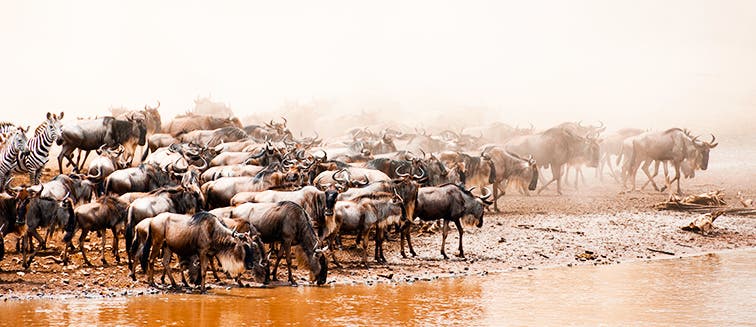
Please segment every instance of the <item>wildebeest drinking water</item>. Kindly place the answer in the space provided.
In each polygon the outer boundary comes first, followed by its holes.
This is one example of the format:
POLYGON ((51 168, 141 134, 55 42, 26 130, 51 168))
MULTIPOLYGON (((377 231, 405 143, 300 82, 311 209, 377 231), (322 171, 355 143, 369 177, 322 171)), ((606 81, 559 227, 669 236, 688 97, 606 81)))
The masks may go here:
MULTIPOLYGON (((190 216, 168 213, 163 213, 151 219, 147 241, 141 257, 143 267, 147 265, 148 277, 148 282, 154 286, 154 272, 153 261, 160 254, 160 249, 164 246, 173 253, 177 254, 181 258, 188 258, 194 256, 198 256, 200 271, 200 285, 202 293, 206 291, 205 278, 208 262, 214 255, 218 258, 223 269, 233 275, 238 275, 246 269, 253 269, 258 275, 261 270, 255 268, 266 263, 263 254, 257 243, 253 242, 247 233, 238 233, 228 228, 214 215, 204 211, 190 216)), ((167 272, 173 284, 175 285, 170 269, 170 265, 166 265, 167 272)))

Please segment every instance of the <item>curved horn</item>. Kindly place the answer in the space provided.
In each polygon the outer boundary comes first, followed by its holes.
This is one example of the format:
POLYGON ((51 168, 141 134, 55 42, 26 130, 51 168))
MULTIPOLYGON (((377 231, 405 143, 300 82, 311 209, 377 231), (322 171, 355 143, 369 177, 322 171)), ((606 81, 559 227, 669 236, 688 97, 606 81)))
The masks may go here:
POLYGON ((101 167, 98 166, 97 168, 98 174, 96 175, 91 175, 87 176, 87 179, 94 179, 96 180, 102 177, 102 171, 101 167))
POLYGON ((395 169, 395 172, 398 177, 407 177, 411 175, 409 173, 405 173, 403 174, 398 171, 401 169, 401 168, 406 166, 406 164, 403 164, 395 169))
POLYGON ((492 194, 491 190, 488 189, 488 188, 484 188, 482 189, 486 192, 482 195, 477 197, 480 198, 482 200, 487 200, 492 194))
POLYGON ((203 163, 201 166, 195 166, 195 168, 201 171, 207 169, 209 165, 209 164, 205 158, 203 157, 201 158, 200 158, 203 163))
MULTIPOLYGON (((66 201, 69 197, 70 196, 70 192, 71 191, 67 192, 63 199, 62 200, 62 201, 66 201)), ((41 191, 40 192, 41 194, 41 191)))
POLYGON ((189 166, 187 164, 185 167, 181 168, 178 166, 178 164, 181 159, 185 159, 183 157, 179 157, 173 164, 172 166, 172 170, 175 172, 181 173, 186 172, 189 166))
POLYGON ((424 178, 426 174, 424 170, 420 167, 417 168, 421 171, 420 175, 413 175, 412 177, 417 180, 422 179, 424 178))
POLYGON ((101 155, 104 150, 104 149, 106 145, 107 144, 102 144, 96 151, 97 154, 100 155, 101 155))
POLYGON ((472 191, 477 187, 475 186, 472 187, 468 189, 466 189, 467 192, 472 193, 472 191))
POLYGON ((710 144, 714 144, 714 143, 716 139, 716 137, 712 134, 710 134, 712 138, 712 140, 708 143, 710 144))
POLYGON ((283 124, 285 127, 288 122, 286 118, 282 116, 281 117, 283 121, 283 124))

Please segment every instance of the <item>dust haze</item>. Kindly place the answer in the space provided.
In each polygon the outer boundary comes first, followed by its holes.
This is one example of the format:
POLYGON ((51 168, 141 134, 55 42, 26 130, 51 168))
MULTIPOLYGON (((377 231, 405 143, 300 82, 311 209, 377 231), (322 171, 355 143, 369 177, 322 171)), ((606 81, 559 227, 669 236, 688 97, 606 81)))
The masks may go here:
POLYGON ((457 129, 499 121, 524 127, 531 123, 540 129, 565 121, 605 122, 611 129, 630 126, 653 129, 684 125, 699 133, 747 134, 756 120, 756 5, 753 1, 607 1, 451 2, 383 2, 363 5, 347 1, 266 3, 177 1, 155 2, 52 1, 0 3, 0 35, 5 51, 0 52, 0 86, 3 102, 2 119, 34 126, 46 111, 65 111, 67 119, 107 114, 110 107, 142 108, 159 100, 164 121, 193 108, 193 99, 206 96, 229 105, 247 124, 286 115, 294 131, 340 134, 348 127, 394 123, 412 127, 457 129))

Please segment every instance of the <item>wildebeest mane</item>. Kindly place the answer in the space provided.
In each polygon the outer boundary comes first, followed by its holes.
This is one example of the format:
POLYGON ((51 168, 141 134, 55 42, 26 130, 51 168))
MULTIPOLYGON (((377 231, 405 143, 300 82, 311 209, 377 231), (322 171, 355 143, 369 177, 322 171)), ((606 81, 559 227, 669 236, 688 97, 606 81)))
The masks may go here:
POLYGON ((212 214, 206 211, 200 211, 192 216, 189 222, 189 225, 196 225, 207 219, 216 219, 216 217, 212 214))
POLYGON ((133 123, 129 121, 114 119, 111 124, 111 138, 114 144, 120 144, 128 140, 131 136, 133 127, 133 123))

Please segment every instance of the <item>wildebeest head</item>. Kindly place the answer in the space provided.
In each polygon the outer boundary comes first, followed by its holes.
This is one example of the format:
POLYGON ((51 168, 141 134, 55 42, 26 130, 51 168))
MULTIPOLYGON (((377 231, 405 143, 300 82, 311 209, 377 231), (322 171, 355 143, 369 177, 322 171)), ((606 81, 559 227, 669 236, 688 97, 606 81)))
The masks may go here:
POLYGON ((244 263, 245 269, 252 271, 255 281, 261 283, 267 283, 269 280, 270 269, 269 271, 269 259, 265 255, 264 246, 258 233, 252 234, 250 231, 245 233, 235 233, 236 237, 242 241, 238 243, 242 246, 244 253, 244 263))
POLYGON ((316 248, 315 252, 313 253, 313 257, 311 261, 312 268, 311 271, 319 271, 311 276, 311 280, 315 281, 317 285, 322 285, 326 283, 327 279, 327 274, 328 270, 327 261, 324 253, 328 248, 327 246, 323 248, 316 248), (317 266, 313 265, 317 261, 317 266))
POLYGON ((714 148, 719 144, 715 142, 716 138, 712 133, 712 139, 710 142, 706 142, 698 140, 698 137, 693 138, 693 143, 695 147, 694 158, 693 162, 696 162, 698 167, 703 170, 707 170, 708 166, 709 156, 710 149, 714 148))
POLYGON ((460 188, 469 198, 465 201, 466 209, 466 213, 470 216, 475 219, 475 224, 478 228, 482 227, 483 221, 484 208, 494 203, 488 200, 492 194, 492 192, 486 188, 484 189, 486 193, 480 196, 476 196, 471 192, 475 187, 469 189, 465 189, 460 186, 460 188))

